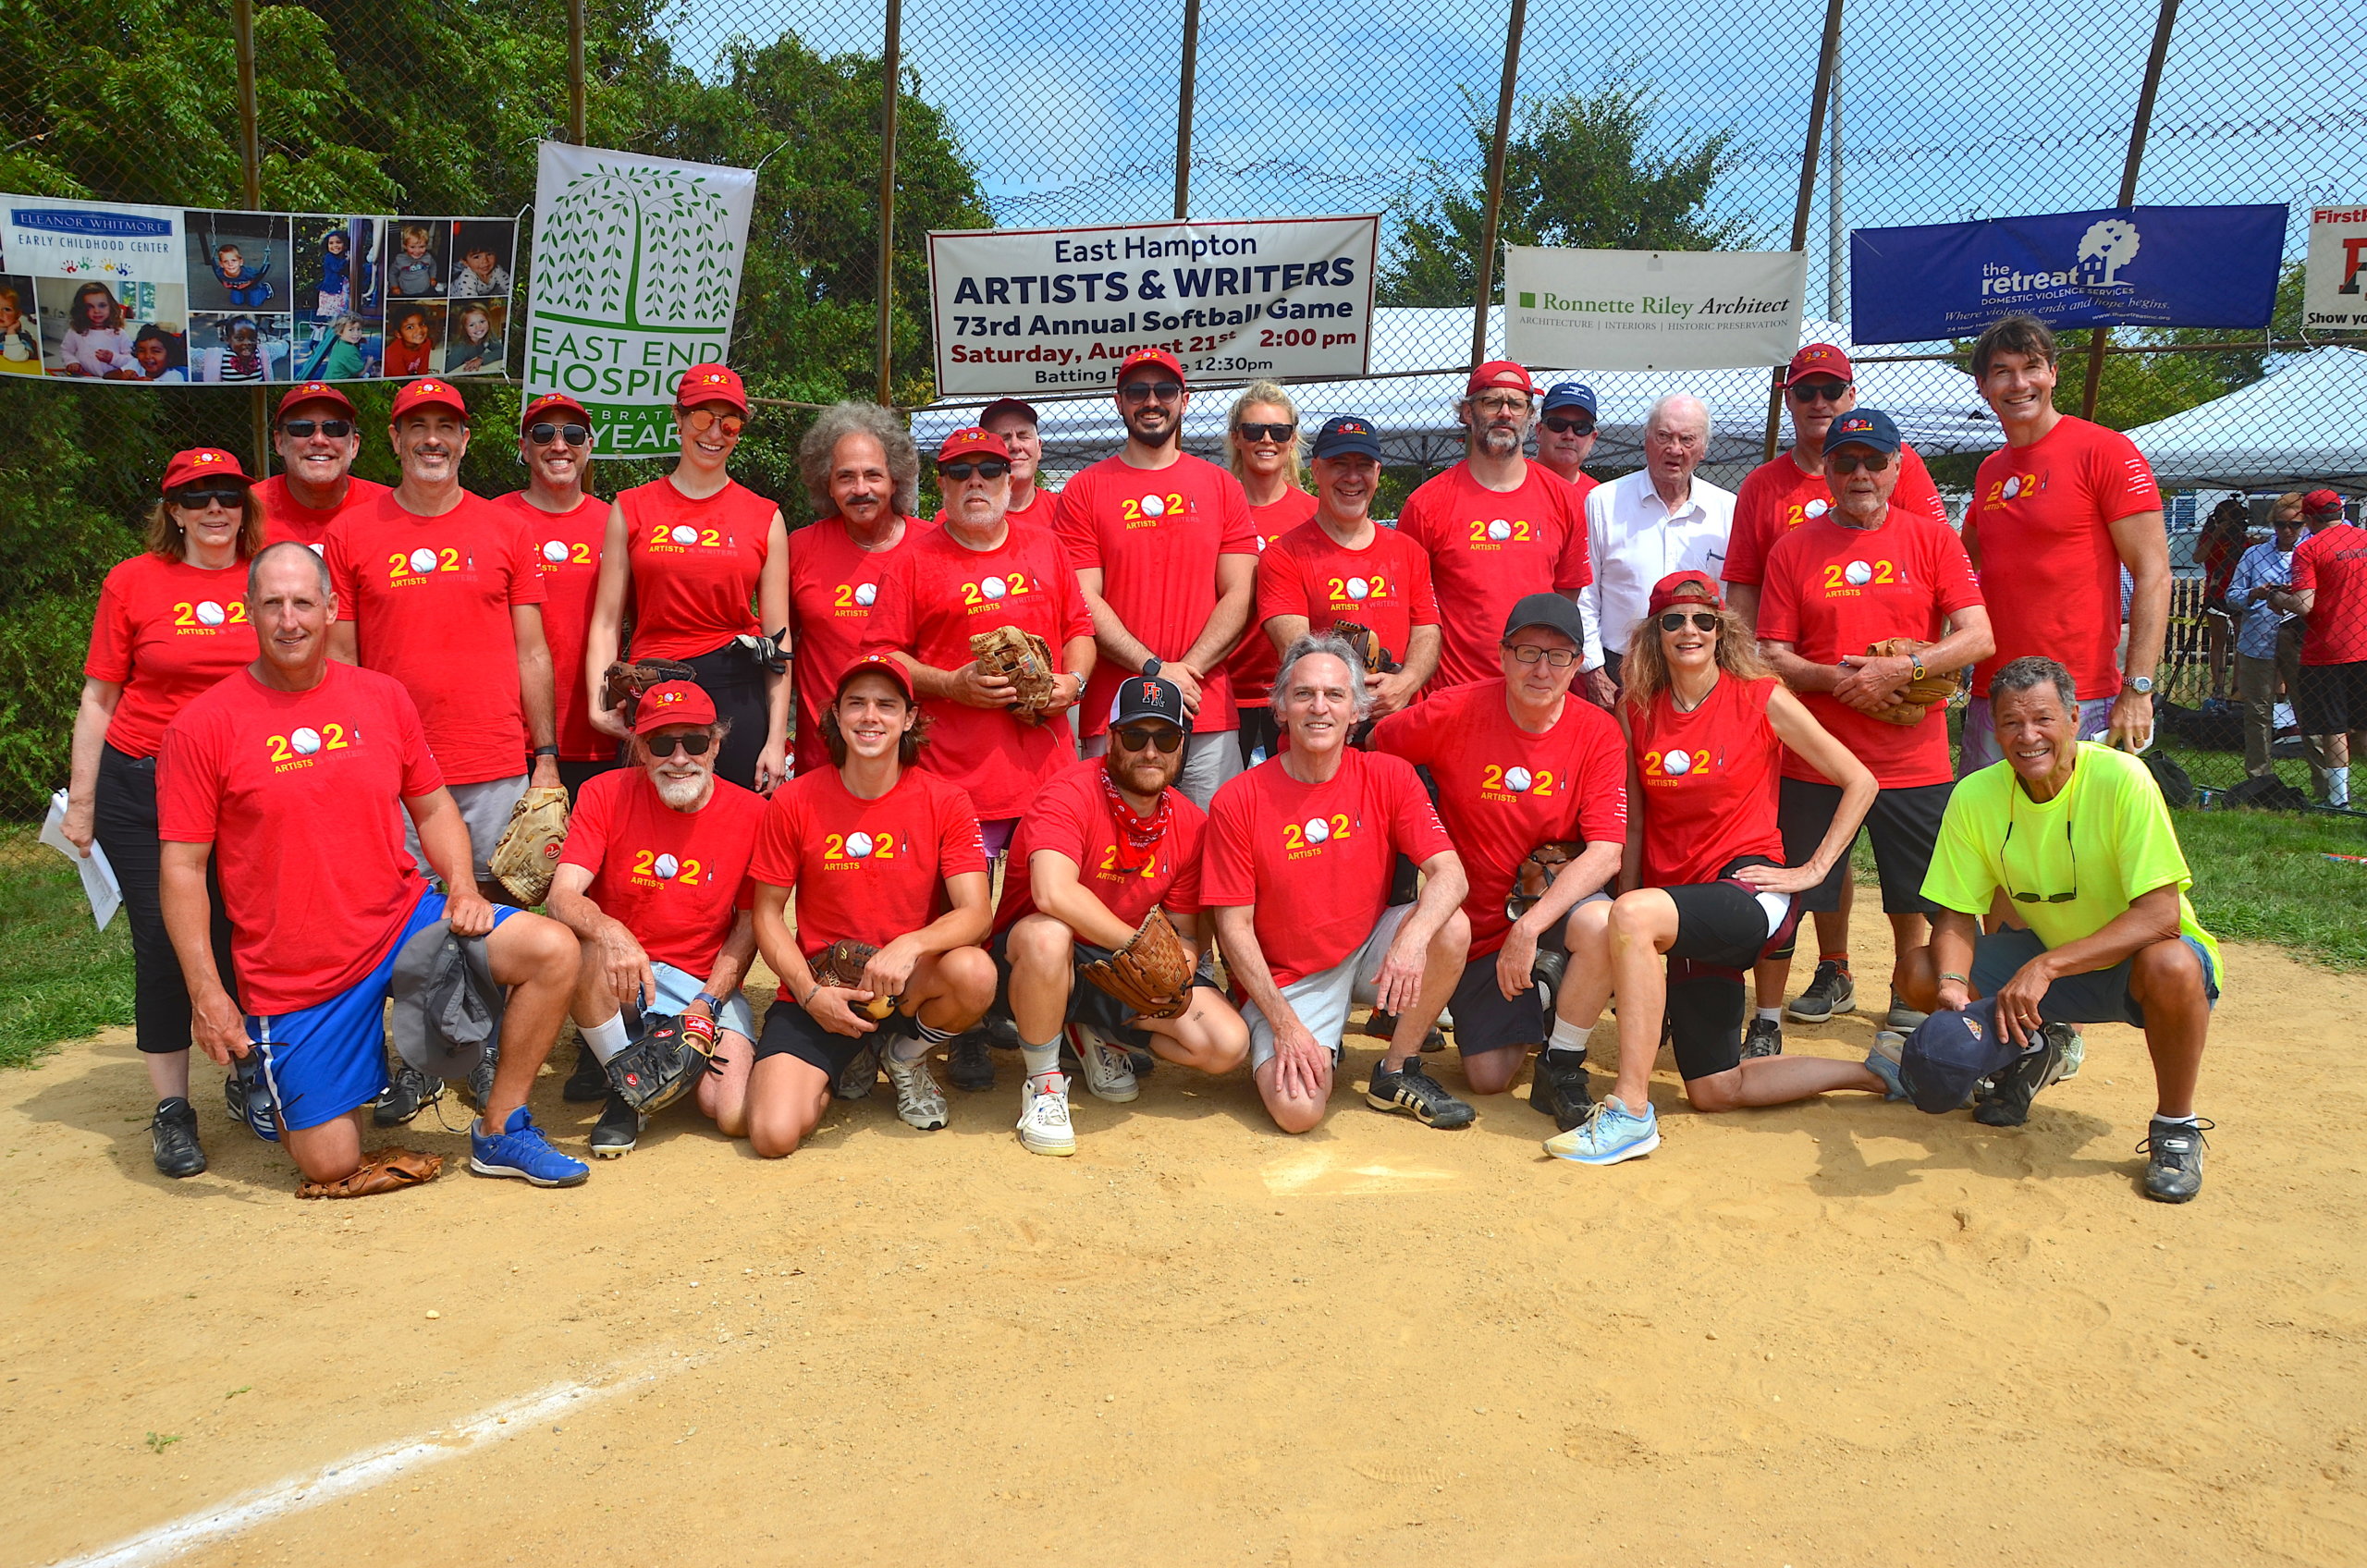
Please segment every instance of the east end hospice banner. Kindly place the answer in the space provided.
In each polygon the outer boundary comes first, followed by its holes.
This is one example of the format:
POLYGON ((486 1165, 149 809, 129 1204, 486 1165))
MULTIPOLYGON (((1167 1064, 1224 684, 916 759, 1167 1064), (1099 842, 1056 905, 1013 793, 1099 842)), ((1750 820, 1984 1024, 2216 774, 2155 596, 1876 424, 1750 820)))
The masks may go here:
POLYGON ((1368 363, 1379 217, 1360 216, 1176 222, 1058 229, 931 232, 928 237, 936 372, 940 396, 1107 391, 1125 356, 1141 348, 1165 348, 1194 379, 1350 379, 1365 374, 1368 363))
POLYGON ((2216 206, 2140 206, 1930 226, 1856 229, 1851 236, 1851 337, 1858 344, 1891 344, 1971 337, 2006 314, 2030 314, 2056 328, 2129 325, 2249 328, 2267 325, 2273 311, 2288 214, 2281 203, 2216 206))

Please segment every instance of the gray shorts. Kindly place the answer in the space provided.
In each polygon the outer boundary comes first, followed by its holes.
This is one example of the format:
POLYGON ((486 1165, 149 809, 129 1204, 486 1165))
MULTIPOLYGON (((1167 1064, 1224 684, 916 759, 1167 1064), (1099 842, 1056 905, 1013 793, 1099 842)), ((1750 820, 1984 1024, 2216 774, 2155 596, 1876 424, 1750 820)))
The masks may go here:
MULTIPOLYGON (((1282 997, 1318 1044, 1328 1044, 1335 1070, 1342 1058, 1342 1043, 1350 1012, 1357 1003, 1372 1003, 1377 998, 1376 981, 1389 948, 1414 905, 1406 904, 1387 908, 1363 946, 1331 969, 1302 977, 1281 987, 1282 997)), ((1250 1035, 1250 1064, 1253 1072, 1276 1057, 1274 1029, 1254 1002, 1245 1000, 1240 1011, 1250 1035)))
MULTIPOLYGON (((481 883, 491 880, 490 857, 511 819, 513 809, 525 791, 529 776, 521 775, 508 778, 468 784, 446 785, 459 808, 469 833, 475 878, 481 883)), ((423 873, 433 878, 435 874, 423 852, 416 829, 405 812, 406 846, 423 873)))
MULTIPOLYGON (((1184 762, 1174 787, 1205 813, 1218 788, 1243 770, 1236 730, 1229 730, 1190 734, 1184 746, 1184 762)), ((1109 743, 1106 729, 1103 734, 1088 738, 1083 742, 1082 754, 1089 758, 1106 754, 1109 743)))
MULTIPOLYGON (((2004 759, 1995 739, 1989 698, 1975 696, 1969 700, 1964 717, 1956 777, 1959 780, 1981 769, 2004 759)), ((2079 702, 2078 741, 2099 741, 2109 731, 2110 711, 2115 699, 2109 697, 2079 702)))

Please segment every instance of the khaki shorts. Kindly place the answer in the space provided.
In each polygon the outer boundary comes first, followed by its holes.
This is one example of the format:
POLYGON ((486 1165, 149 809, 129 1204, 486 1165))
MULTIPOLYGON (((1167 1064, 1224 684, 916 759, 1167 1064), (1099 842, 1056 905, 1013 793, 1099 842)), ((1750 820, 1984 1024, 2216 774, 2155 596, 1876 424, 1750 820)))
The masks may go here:
MULTIPOLYGON (((1376 1001, 1378 974, 1399 930, 1415 905, 1404 904, 1387 908, 1363 946, 1330 969, 1302 977, 1281 987, 1282 997, 1318 1044, 1329 1046, 1335 1069, 1340 1063, 1343 1034, 1354 1005, 1376 1001)), ((1250 1063, 1253 1072, 1276 1057, 1274 1028, 1254 1003, 1245 1000, 1240 1012, 1250 1032, 1250 1063)))
MULTIPOLYGON (((481 883, 492 880, 489 859, 511 819, 514 807, 526 790, 527 774, 508 778, 468 784, 447 785, 469 831, 475 880, 481 883)), ((434 879, 435 874, 423 852, 417 831, 405 812, 406 845, 423 872, 434 879)))

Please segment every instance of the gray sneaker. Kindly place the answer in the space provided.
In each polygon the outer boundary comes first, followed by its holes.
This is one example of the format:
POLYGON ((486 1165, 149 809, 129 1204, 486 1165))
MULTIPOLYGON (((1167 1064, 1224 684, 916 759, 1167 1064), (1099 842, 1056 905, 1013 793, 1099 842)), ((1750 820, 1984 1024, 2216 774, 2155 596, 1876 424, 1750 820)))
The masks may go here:
POLYGON ((1780 1021, 1760 1017, 1754 1014, 1749 1023, 1739 1054, 1744 1060, 1782 1055, 1784 1047, 1780 1021))
POLYGON ((2205 1131, 2215 1126, 2212 1121, 2175 1122, 2157 1117, 2151 1121, 2148 1137, 2136 1147, 2150 1156, 2142 1187, 2147 1197, 2165 1203, 2184 1203, 2198 1195, 2201 1182, 2205 1131))
POLYGON ((897 1094, 899 1117, 909 1125, 920 1131, 937 1131, 948 1125, 949 1107, 944 1096, 929 1070, 926 1054, 908 1062, 899 1060, 892 1050, 881 1051, 883 1064, 897 1094))
POLYGON ((834 1097, 843 1100, 858 1100, 869 1096, 877 1083, 879 1072, 880 1053, 877 1044, 865 1043, 842 1070, 833 1090, 834 1097))
POLYGON ((1928 1014, 1909 1007, 1896 992, 1892 991, 1889 1008, 1883 1019, 1883 1027, 1904 1034, 1912 1032, 1928 1019, 1928 1014))
POLYGON ((1819 963, 1809 986, 1790 1003, 1786 1011, 1793 1020, 1807 1023, 1825 1023, 1836 1013, 1853 1012, 1856 1009, 1854 981, 1848 972, 1837 962, 1824 960, 1819 963))

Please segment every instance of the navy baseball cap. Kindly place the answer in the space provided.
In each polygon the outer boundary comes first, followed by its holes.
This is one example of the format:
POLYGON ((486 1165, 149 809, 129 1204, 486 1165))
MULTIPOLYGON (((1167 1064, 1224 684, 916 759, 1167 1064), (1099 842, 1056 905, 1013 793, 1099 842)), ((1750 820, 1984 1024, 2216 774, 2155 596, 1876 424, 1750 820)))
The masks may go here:
POLYGON ((1524 596, 1515 606, 1508 616, 1502 635, 1507 642, 1517 631, 1533 626, 1552 630, 1567 637, 1575 646, 1583 649, 1586 642, 1582 618, 1576 606, 1564 594, 1541 592, 1524 596))
POLYGON ((1153 659, 1147 662, 1144 673, 1122 680, 1113 704, 1110 720, 1113 727, 1152 719, 1162 720, 1188 732, 1189 722, 1180 688, 1159 676, 1159 661, 1153 659))
POLYGON ((1824 449, 1829 452, 1843 445, 1853 444, 1890 453, 1896 453, 1901 447, 1901 438, 1895 422, 1883 410, 1860 409, 1838 416, 1829 429, 1824 441, 1824 449))
POLYGON ((1970 1100, 1978 1084, 2004 1070, 2025 1053, 1995 1021, 1995 998, 1983 998, 1959 1011, 1937 1011, 1906 1037, 1901 1052, 1900 1081, 1919 1109, 1934 1115, 1957 1109, 1970 1100))
POLYGON ((1540 411, 1549 413, 1560 409, 1574 407, 1583 409, 1590 417, 1598 413, 1597 396, 1590 386, 1583 383, 1572 381, 1555 384, 1545 394, 1540 411))
POLYGON ((1349 455, 1365 455, 1378 461, 1382 460, 1382 450, 1377 432, 1371 423, 1360 416, 1342 415, 1326 421, 1314 439, 1310 455, 1318 459, 1349 455))

